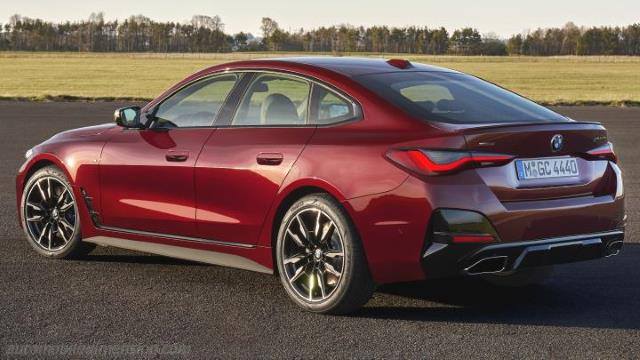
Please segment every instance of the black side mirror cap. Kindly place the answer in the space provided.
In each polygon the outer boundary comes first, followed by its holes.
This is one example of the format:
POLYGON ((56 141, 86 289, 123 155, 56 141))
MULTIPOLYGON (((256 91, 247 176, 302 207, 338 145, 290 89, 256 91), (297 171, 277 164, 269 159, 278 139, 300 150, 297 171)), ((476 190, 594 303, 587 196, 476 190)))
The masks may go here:
POLYGON ((131 106, 117 109, 114 113, 114 120, 117 125, 122 127, 129 128, 141 128, 143 127, 140 120, 141 110, 140 106, 131 106))

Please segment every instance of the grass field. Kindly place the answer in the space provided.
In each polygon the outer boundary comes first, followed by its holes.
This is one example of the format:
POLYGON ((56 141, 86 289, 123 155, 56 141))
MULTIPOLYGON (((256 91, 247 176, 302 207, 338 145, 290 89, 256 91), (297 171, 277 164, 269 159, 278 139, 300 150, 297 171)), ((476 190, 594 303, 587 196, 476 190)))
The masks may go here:
MULTIPOLYGON (((126 99, 151 99, 175 82, 196 71, 205 67, 234 60, 299 54, 239 53, 229 54, 110 54, 86 53, 24 53, 0 52, 0 99, 14 99, 18 98, 34 100, 79 99, 93 100, 126 99)), ((387 58, 401 56, 417 62, 429 63, 470 73, 499 84, 545 104, 581 104, 640 105, 640 57, 471 57, 395 55, 385 54, 387 58)), ((379 54, 352 54, 356 56, 382 56, 379 54)))

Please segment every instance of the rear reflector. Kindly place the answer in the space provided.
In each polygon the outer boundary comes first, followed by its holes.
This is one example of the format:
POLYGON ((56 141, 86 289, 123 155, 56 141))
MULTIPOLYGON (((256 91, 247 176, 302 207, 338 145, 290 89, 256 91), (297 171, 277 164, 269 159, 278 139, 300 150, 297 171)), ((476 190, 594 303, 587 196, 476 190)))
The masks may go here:
POLYGON ((454 235, 452 233, 451 238, 451 242, 454 243, 491 243, 495 241, 495 238, 491 235, 474 235, 476 234, 468 235, 462 235, 458 234, 454 235))
POLYGON ((483 215, 474 211, 455 209, 437 209, 432 215, 430 223, 430 228, 429 243, 464 244, 484 244, 498 242, 499 236, 487 218, 483 215))

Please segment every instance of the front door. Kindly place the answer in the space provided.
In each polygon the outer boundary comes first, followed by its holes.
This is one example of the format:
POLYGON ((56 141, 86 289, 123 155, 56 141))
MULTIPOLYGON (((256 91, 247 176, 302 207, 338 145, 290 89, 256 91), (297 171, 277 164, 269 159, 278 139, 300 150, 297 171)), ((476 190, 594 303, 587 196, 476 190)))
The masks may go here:
POLYGON ((104 147, 100 164, 101 190, 101 204, 100 215, 103 226, 127 230, 134 230, 161 234, 193 237, 198 235, 195 224, 195 205, 194 166, 207 139, 214 133, 213 122, 237 80, 237 74, 226 74, 202 79, 188 85, 167 98, 156 107, 152 124, 146 130, 123 129, 114 135, 104 147))

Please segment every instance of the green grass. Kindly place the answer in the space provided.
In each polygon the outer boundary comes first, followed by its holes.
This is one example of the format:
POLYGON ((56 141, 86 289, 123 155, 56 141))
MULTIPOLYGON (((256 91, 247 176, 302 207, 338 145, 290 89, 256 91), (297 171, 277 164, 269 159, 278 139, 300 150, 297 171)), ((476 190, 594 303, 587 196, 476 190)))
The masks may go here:
MULTIPOLYGON (((9 99, 52 100, 79 100, 151 99, 176 82, 199 69, 234 60, 302 54, 237 53, 233 54, 112 54, 86 53, 24 53, 0 52, 0 98, 9 99)), ((470 57, 401 55, 385 54, 387 58, 400 56, 415 61, 451 68, 476 75, 546 104, 583 104, 640 105, 640 57, 470 57)), ((365 56, 382 56, 379 54, 359 54, 343 54, 344 55, 365 56)))

